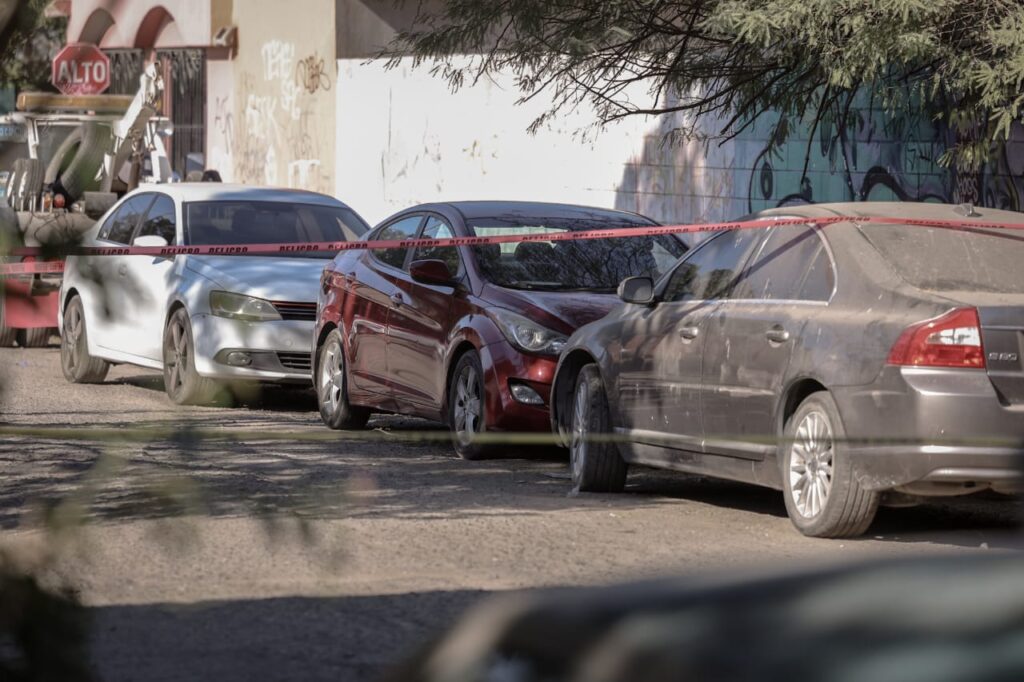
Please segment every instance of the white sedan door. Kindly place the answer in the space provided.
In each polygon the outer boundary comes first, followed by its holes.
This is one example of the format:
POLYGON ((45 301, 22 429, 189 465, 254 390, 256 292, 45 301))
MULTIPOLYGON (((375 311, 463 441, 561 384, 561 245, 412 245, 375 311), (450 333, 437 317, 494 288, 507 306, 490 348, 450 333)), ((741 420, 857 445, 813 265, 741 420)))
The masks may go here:
MULTIPOLYGON (((131 349, 126 351, 162 365, 162 341, 165 319, 176 273, 175 257, 135 256, 125 257, 122 262, 127 271, 127 284, 130 288, 131 304, 131 349)), ((160 237, 169 245, 178 244, 176 209, 174 199, 158 192, 136 232, 133 242, 141 237, 160 237)))
MULTIPOLYGON (((84 267, 83 288, 88 284, 89 295, 85 301, 87 307, 86 318, 90 340, 102 349, 118 354, 125 353, 133 354, 136 306, 133 286, 128 277, 130 256, 97 256, 82 259, 84 267)), ((122 203, 102 226, 97 236, 97 246, 128 246, 153 197, 149 192, 133 196, 122 203)), ((111 354, 101 351, 100 355, 107 358, 111 354)))

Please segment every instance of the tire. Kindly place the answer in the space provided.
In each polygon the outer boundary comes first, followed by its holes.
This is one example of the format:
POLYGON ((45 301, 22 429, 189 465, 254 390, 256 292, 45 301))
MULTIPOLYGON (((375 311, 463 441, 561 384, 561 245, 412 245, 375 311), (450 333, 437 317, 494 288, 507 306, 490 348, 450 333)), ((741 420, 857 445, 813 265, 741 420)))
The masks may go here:
POLYGON ((111 141, 111 130, 105 126, 91 122, 82 123, 82 137, 74 157, 66 168, 54 182, 63 191, 68 201, 68 205, 82 197, 85 191, 98 189, 100 183, 96 179, 103 162, 104 155, 109 149, 111 141))
POLYGON ((44 180, 45 184, 52 184, 58 180, 61 174, 62 170, 69 166, 74 155, 71 152, 77 149, 81 142, 83 137, 83 126, 79 126, 68 135, 55 151, 45 171, 44 180))
POLYGON ((570 423, 571 430, 570 453, 570 471, 574 492, 622 492, 626 482, 628 467, 614 442, 593 438, 611 433, 610 413, 606 394, 597 366, 592 363, 583 367, 578 375, 572 396, 570 423))
POLYGON ((204 405, 213 403, 227 397, 225 389, 216 381, 199 375, 195 368, 194 359, 194 350, 195 346, 190 323, 186 310, 179 307, 171 316, 164 330, 163 347, 164 379, 165 390, 169 398, 178 405, 204 405))
POLYGON ((4 308, 4 303, 2 299, 2 295, 0 295, 0 346, 5 348, 14 346, 16 339, 17 330, 11 328, 6 326, 4 308))
POLYGON ((485 431, 486 421, 485 392, 482 366, 479 355, 474 349, 460 356, 451 375, 451 379, 448 388, 448 424, 451 429, 454 449, 460 458, 468 460, 477 460, 485 458, 491 454, 492 449, 475 441, 475 436, 485 431))
POLYGON ((53 328, 31 328, 18 330, 17 335, 17 341, 18 345, 24 348, 43 348, 49 346, 49 342, 53 328))
POLYGON ((80 296, 74 296, 65 310, 61 335, 61 365, 66 380, 72 383, 101 383, 105 378, 109 370, 109 365, 106 361, 90 356, 88 352, 87 331, 83 305, 80 296))
POLYGON ((862 489, 856 479, 845 441, 845 431, 835 402, 827 392, 817 392, 805 399, 786 424, 780 458, 786 508, 792 522, 801 533, 811 537, 834 538, 856 537, 866 532, 878 510, 880 494, 862 489))
POLYGON ((31 207, 33 196, 36 200, 35 207, 37 211, 41 209, 41 202, 39 199, 42 193, 45 170, 44 166, 41 160, 35 159, 23 159, 23 174, 19 186, 19 191, 23 205, 27 209, 31 207))
POLYGON ((332 429, 339 430, 362 429, 370 418, 370 412, 367 408, 351 405, 347 393, 347 375, 343 347, 343 340, 340 331, 335 329, 329 333, 324 342, 317 350, 315 367, 316 386, 320 415, 325 425, 332 429))
POLYGON ((6 190, 7 203, 16 210, 21 210, 20 201, 20 196, 19 194, 25 169, 25 159, 19 158, 14 161, 8 179, 6 190))

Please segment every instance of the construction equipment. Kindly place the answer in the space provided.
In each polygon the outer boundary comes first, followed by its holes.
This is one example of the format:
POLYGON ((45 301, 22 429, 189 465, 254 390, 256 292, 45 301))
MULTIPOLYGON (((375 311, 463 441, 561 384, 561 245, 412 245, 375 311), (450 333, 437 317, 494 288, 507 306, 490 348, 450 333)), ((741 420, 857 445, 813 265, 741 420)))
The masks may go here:
MULTIPOLYGON (((0 169, 0 188, 9 210, 0 211, 0 245, 40 246, 73 243, 125 193, 144 183, 170 182, 173 176, 163 140, 174 132, 170 120, 158 114, 164 86, 158 63, 150 63, 140 77, 140 88, 133 97, 118 95, 65 95, 30 92, 19 94, 16 111, 0 118, 0 169)), ((47 345, 57 323, 59 274, 36 274, 2 280, 3 294, 0 304, 0 346, 20 345, 26 347, 47 345)))

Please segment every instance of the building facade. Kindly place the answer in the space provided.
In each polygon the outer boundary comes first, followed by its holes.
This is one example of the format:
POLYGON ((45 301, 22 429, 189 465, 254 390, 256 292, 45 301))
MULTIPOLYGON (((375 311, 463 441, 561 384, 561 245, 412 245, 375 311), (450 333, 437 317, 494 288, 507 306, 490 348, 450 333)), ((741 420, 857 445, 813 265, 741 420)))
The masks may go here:
POLYGON ((447 83, 406 59, 389 69, 377 54, 412 17, 418 3, 396 4, 390 0, 70 0, 68 42, 93 42, 109 53, 114 64, 114 91, 131 92, 145 58, 161 57, 168 85, 164 110, 177 125, 172 150, 175 170, 184 177, 190 168, 216 168, 225 180, 302 188, 335 194, 373 221, 414 203, 450 199, 523 199, 573 202, 642 212, 664 223, 731 219, 755 210, 789 203, 883 199, 964 201, 1020 209, 1024 195, 1024 137, 1018 129, 1005 155, 980 174, 960 175, 937 164, 949 137, 932 122, 894 120, 868 108, 850 110, 839 120, 826 117, 814 133, 795 131, 779 149, 771 146, 769 120, 724 145, 664 144, 665 134, 683 122, 677 117, 634 118, 597 130, 585 108, 559 117, 531 135, 526 128, 548 104, 538 100, 520 106, 512 75, 499 75, 451 93, 447 83))

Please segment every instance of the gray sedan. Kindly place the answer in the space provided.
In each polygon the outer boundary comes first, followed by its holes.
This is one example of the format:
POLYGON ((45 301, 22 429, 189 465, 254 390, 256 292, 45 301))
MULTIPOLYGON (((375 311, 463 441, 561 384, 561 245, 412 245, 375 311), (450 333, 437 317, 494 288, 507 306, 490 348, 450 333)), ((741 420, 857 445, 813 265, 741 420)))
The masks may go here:
POLYGON ((1024 490, 1024 365, 1024 231, 972 228, 968 230, 861 222, 857 216, 1024 223, 1019 213, 933 204, 854 203, 780 208, 755 217, 807 217, 808 224, 725 232, 703 242, 656 283, 644 278, 625 279, 618 292, 625 302, 605 318, 578 329, 563 350, 552 391, 552 424, 570 450, 573 486, 578 491, 620 491, 630 464, 663 467, 783 489, 788 514, 801 533, 823 537, 855 536, 867 531, 880 502, 907 504, 926 496, 966 494, 988 489, 1012 494, 1024 490), (851 216, 851 221, 815 226, 815 217, 851 216))

